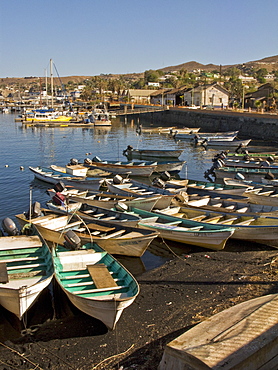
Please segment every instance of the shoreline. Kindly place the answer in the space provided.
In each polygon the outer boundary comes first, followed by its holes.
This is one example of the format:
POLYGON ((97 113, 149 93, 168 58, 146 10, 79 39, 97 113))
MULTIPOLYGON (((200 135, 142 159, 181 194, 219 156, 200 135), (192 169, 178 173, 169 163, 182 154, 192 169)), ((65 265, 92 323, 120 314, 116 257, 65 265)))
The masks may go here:
POLYGON ((114 331, 108 331, 102 323, 76 310, 69 310, 65 317, 46 321, 32 333, 27 330, 25 335, 19 339, 7 341, 1 345, 0 352, 1 360, 0 369, 29 369, 31 360, 34 367, 65 370, 72 369, 86 370, 117 369, 121 366, 126 369, 156 369, 161 359, 165 345, 196 324, 225 309, 244 301, 261 296, 278 292, 278 250, 266 247, 262 245, 237 241, 228 244, 224 251, 211 251, 195 247, 188 254, 176 256, 161 266, 137 276, 141 291, 134 303, 125 310, 114 331), (9 365, 3 368, 3 363, 9 365))

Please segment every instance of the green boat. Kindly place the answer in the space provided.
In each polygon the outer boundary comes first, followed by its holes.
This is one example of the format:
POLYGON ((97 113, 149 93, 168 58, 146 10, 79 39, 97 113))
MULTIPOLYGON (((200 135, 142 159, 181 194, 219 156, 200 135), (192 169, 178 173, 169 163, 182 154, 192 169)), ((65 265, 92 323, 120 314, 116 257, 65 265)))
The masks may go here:
POLYGON ((110 330, 114 329, 124 309, 131 304, 139 293, 139 285, 133 276, 114 258, 95 243, 88 243, 75 250, 69 250, 60 245, 53 249, 53 259, 55 275, 56 280, 71 302, 74 305, 83 312, 102 321, 110 330))

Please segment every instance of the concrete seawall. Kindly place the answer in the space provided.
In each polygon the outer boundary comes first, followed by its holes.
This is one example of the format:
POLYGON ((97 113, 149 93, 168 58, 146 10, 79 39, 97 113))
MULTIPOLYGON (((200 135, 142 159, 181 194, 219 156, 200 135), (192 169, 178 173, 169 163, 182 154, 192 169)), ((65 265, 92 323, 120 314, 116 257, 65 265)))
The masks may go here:
POLYGON ((238 130, 240 138, 249 138, 265 140, 270 140, 273 142, 278 142, 278 115, 274 114, 250 113, 243 113, 234 111, 216 110, 212 111, 198 110, 192 110, 181 108, 169 108, 168 110, 153 112, 142 113, 139 115, 141 124, 149 126, 151 124, 163 126, 172 126, 201 127, 202 131, 214 132, 221 131, 231 131, 238 130))

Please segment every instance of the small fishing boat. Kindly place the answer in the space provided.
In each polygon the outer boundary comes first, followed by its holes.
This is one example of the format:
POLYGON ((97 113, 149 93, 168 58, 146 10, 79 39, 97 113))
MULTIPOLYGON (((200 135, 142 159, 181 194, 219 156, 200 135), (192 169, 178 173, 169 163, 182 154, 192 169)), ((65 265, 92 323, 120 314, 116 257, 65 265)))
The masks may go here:
POLYGON ((186 127, 180 128, 173 126, 175 127, 167 127, 169 128, 161 127, 146 127, 141 128, 141 131, 144 133, 154 133, 165 134, 169 134, 171 135, 176 131, 187 133, 196 133, 201 129, 199 128, 192 128, 186 127))
POLYGON ((251 139, 243 140, 231 140, 233 141, 219 140, 211 139, 207 141, 203 141, 201 144, 204 146, 215 147, 222 147, 226 149, 234 148, 235 149, 245 147, 247 147, 251 141, 251 139))
POLYGON ((74 188, 88 190, 98 190, 101 186, 102 180, 99 178, 94 178, 79 176, 75 176, 68 173, 64 173, 56 171, 52 168, 46 167, 30 167, 29 168, 33 173, 36 179, 45 182, 52 184, 56 184, 61 181, 68 186, 73 186, 74 188))
MULTIPOLYGON (((253 215, 233 213, 215 212, 205 210, 201 208, 194 209, 184 206, 180 207, 174 207, 154 212, 169 215, 182 220, 186 219, 190 221, 194 220, 206 225, 210 224, 219 225, 228 225, 234 229, 234 233, 231 236, 232 239, 238 239, 263 244, 276 248, 278 248, 278 217, 263 217, 259 215, 253 215)), ((141 224, 141 220, 139 224, 141 224)))
POLYGON ((226 153, 227 158, 230 159, 249 160, 261 160, 265 161, 266 160, 271 162, 276 161, 278 160, 278 154, 277 152, 257 153, 250 153, 249 151, 244 153, 240 153, 230 152, 226 153))
POLYGON ((140 149, 136 149, 132 148, 130 145, 123 151, 123 155, 125 155, 129 158, 140 158, 140 159, 145 157, 164 158, 179 158, 180 156, 183 152, 183 150, 162 150, 140 149))
POLYGON ((278 163, 276 162, 270 162, 266 160, 257 160, 259 161, 251 160, 243 160, 226 158, 224 161, 224 166, 227 167, 241 167, 246 168, 244 167, 251 168, 266 168, 271 171, 273 169, 277 169, 278 167, 278 163))
POLYGON ((200 132, 196 133, 188 132, 189 133, 180 131, 182 130, 178 130, 174 133, 173 137, 177 140, 190 140, 195 142, 202 141, 206 139, 208 140, 208 141, 212 139, 215 140, 221 140, 230 141, 235 139, 238 133, 238 131, 223 132, 209 133, 204 133, 200 132))
POLYGON ((211 192, 225 194, 244 195, 244 192, 248 189, 253 189, 253 185, 248 188, 240 184, 234 185, 229 185, 212 182, 203 181, 199 180, 187 179, 182 180, 170 180, 165 182, 166 186, 169 189, 172 185, 178 189, 180 187, 187 188, 187 192, 189 195, 198 193, 199 194, 207 195, 211 192))
MULTIPOLYGON (((122 224, 114 224, 96 219, 90 220, 84 220, 75 215, 63 215, 43 208, 40 217, 32 218, 30 222, 34 225, 46 241, 57 244, 64 244, 67 231, 72 230, 80 239, 82 243, 97 242, 99 246, 111 254, 124 255, 134 257, 141 257, 144 253, 152 241, 158 234, 155 232, 148 231, 141 228, 129 227, 122 224)), ((28 221, 24 214, 15 215, 23 228, 28 221)))
MULTIPOLYGON (((125 308, 132 304, 139 292, 139 285, 133 276, 114 258, 95 243, 86 243, 88 244, 78 246, 79 250, 69 250, 60 245, 53 249, 53 258, 55 277, 60 287, 67 296, 73 305, 83 312, 103 322, 110 331, 114 329, 125 308)), ((71 243, 72 245, 72 235, 70 235, 71 243)))
POLYGON ((181 188, 181 187, 177 189, 173 188, 169 189, 165 189, 149 185, 130 179, 126 179, 121 181, 121 183, 115 182, 115 179, 106 179, 105 184, 110 192, 116 194, 123 196, 132 196, 137 198, 140 197, 148 198, 157 195, 161 195, 161 198, 156 202, 155 208, 162 209, 168 207, 171 203, 175 196, 179 194, 182 190, 186 191, 186 188, 181 188))
POLYGON ((201 197, 189 196, 186 205, 188 207, 195 207, 207 210, 219 212, 232 213, 257 215, 274 217, 278 217, 278 206, 275 206, 263 204, 263 198, 260 204, 249 203, 249 199, 247 197, 245 202, 240 201, 232 199, 226 199, 219 197, 209 197, 211 196, 201 197))
MULTIPOLYGON (((136 227, 138 223, 140 218, 136 216, 112 210, 94 206, 82 203, 80 209, 74 211, 73 214, 80 217, 79 218, 91 221, 94 220, 98 220, 108 222, 112 224, 120 224, 124 226, 136 227)), ((34 217, 39 216, 47 211, 46 209, 40 207, 40 203, 34 202, 32 206, 31 214, 32 216, 32 223, 34 217)), ((16 216, 19 220, 30 220, 30 211, 23 213, 16 216)), ((71 214, 69 209, 62 209, 57 206, 55 212, 59 214, 71 214)), ((53 203, 53 208, 51 211, 55 208, 53 203)), ((82 223, 82 221, 79 222, 82 223)))
POLYGON ((93 192, 82 194, 76 192, 72 193, 71 191, 72 189, 67 192, 67 190, 57 194, 54 189, 48 189, 48 192, 52 199, 48 203, 47 201, 47 205, 50 209, 53 202, 55 206, 59 205, 62 209, 66 209, 69 207, 76 208, 78 211, 83 203, 93 206, 100 207, 108 209, 115 207, 119 202, 124 203, 128 207, 134 207, 151 211, 155 206, 159 199, 163 196, 159 194, 145 198, 141 197, 122 196, 111 193, 105 192, 93 192), (60 194, 63 196, 62 200, 60 194), (56 200, 57 196, 60 197, 56 200))
POLYGON ((265 204, 265 205, 278 207, 278 189, 275 187, 269 188, 271 187, 264 187, 266 188, 256 189, 252 189, 247 191, 246 194, 248 196, 250 203, 259 204, 265 204))
POLYGON ((132 208, 131 213, 141 217, 141 219, 138 225, 141 227, 159 232, 160 237, 169 240, 215 250, 220 250, 224 248, 227 240, 232 236, 234 229, 228 226, 220 225, 206 224, 192 220, 182 219, 161 213, 148 212, 134 208, 132 208))
POLYGON ((114 174, 134 176, 148 177, 155 171, 157 164, 156 162, 125 162, 117 161, 101 161, 95 157, 93 161, 88 158, 84 161, 84 165, 90 170, 98 169, 114 174))
POLYGON ((265 176, 269 177, 269 179, 273 180, 278 178, 278 168, 269 170, 267 167, 261 168, 254 168, 232 167, 222 167, 214 170, 215 175, 217 179, 230 178, 238 178, 238 174, 239 174, 243 177, 242 178, 246 180, 250 180, 260 182, 262 178, 267 177, 265 176))
POLYGON ((16 235, 14 236, 6 236, 0 237, 0 304, 6 309, 14 314, 21 320, 26 311, 34 304, 40 294, 51 282, 53 275, 53 267, 51 255, 47 245, 42 241, 38 235, 16 235))
POLYGON ((278 294, 270 294, 235 305, 223 311, 196 325, 169 343, 164 350, 163 356, 157 370, 182 369, 221 369, 225 370, 236 369, 277 369, 278 365, 277 329, 278 323, 278 294))
POLYGON ((154 162, 150 161, 146 162, 136 162, 132 161, 126 162, 106 161, 102 161, 90 160, 88 157, 84 162, 84 166, 88 167, 91 171, 97 168, 110 173, 122 175, 126 175, 140 177, 149 177, 153 172, 162 173, 167 171, 172 174, 176 174, 181 171, 186 161, 164 161, 154 162))

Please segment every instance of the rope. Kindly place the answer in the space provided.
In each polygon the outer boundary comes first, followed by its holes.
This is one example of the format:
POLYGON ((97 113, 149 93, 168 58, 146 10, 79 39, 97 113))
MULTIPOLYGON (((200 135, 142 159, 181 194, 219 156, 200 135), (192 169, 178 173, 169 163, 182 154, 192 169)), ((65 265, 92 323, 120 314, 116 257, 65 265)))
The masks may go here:
POLYGON ((133 348, 135 344, 132 344, 127 350, 119 354, 115 355, 113 355, 103 360, 91 369, 93 370, 97 369, 97 368, 107 361, 120 356, 124 355, 128 352, 133 348))
POLYGON ((184 261, 188 260, 186 258, 182 258, 173 251, 165 241, 163 237, 160 236, 160 237, 162 241, 165 245, 170 251, 173 255, 183 261, 184 261))
POLYGON ((37 364, 28 359, 28 358, 17 351, 10 347, 9 347, 1 342, 0 343, 3 347, 4 347, 8 349, 12 352, 18 355, 26 361, 33 365, 34 366, 36 367, 32 370, 38 369, 43 370, 43 368, 42 368, 37 364))

